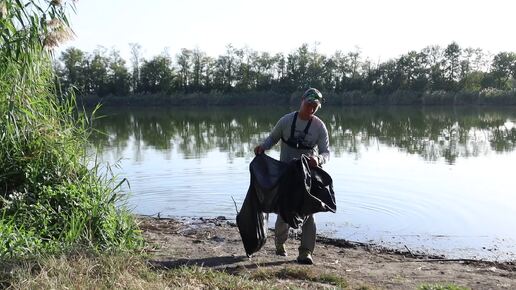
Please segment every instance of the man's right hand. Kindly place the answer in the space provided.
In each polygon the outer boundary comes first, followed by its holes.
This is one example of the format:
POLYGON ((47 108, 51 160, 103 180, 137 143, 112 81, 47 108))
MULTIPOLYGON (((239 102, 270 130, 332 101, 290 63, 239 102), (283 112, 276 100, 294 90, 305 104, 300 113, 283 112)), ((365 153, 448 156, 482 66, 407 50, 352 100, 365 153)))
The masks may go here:
POLYGON ((260 145, 259 145, 255 147, 254 150, 255 155, 259 155, 263 153, 266 150, 260 145))

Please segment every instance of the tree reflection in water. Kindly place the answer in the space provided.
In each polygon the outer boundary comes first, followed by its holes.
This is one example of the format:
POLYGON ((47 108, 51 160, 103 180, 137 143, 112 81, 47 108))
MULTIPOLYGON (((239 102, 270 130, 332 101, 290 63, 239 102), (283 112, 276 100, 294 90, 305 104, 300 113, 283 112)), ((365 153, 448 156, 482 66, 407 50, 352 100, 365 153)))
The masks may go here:
MULTIPOLYGON (((516 142, 516 114, 513 110, 498 108, 480 108, 462 107, 456 108, 414 107, 326 107, 320 111, 320 116, 327 124, 332 152, 337 156, 344 154, 355 154, 359 157, 360 151, 380 144, 397 148, 410 154, 417 154, 429 161, 435 161, 442 158, 452 165, 458 158, 473 157, 493 152, 508 152, 514 150, 516 142)), ((106 116, 95 121, 94 126, 99 132, 94 133, 90 139, 101 154, 106 148, 114 149, 119 158, 126 147, 131 143, 134 148, 135 160, 142 160, 142 149, 153 148, 164 152, 166 158, 170 158, 170 153, 174 148, 185 158, 200 158, 213 150, 226 152, 229 159, 249 155, 255 145, 264 139, 279 118, 291 109, 285 108, 250 107, 195 108, 172 107, 174 108, 129 108, 122 109, 104 108, 101 113, 106 116)))

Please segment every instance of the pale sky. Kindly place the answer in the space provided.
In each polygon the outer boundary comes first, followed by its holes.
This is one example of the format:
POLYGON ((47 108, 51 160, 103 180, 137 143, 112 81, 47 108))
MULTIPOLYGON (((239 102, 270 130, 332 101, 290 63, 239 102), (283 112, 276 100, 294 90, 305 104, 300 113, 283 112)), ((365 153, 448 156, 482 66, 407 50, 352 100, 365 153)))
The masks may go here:
POLYGON ((515 22, 516 1, 508 0, 389 0, 358 0, 354 1, 336 0, 261 0, 257 1, 233 0, 81 0, 76 3, 77 13, 70 15, 72 27, 76 35, 75 40, 64 43, 58 51, 73 46, 91 53, 98 45, 119 50, 124 58, 129 61, 129 43, 136 42, 143 46, 144 57, 152 57, 166 50, 173 56, 183 48, 198 48, 214 58, 223 53, 228 43, 239 49, 245 47, 258 51, 290 53, 306 42, 312 47, 317 42, 319 51, 329 56, 338 50, 345 52, 354 51, 359 46, 363 57, 383 61, 394 58, 411 50, 419 51, 429 45, 445 46, 455 40, 462 48, 471 47, 494 53, 502 51, 516 51, 515 22))

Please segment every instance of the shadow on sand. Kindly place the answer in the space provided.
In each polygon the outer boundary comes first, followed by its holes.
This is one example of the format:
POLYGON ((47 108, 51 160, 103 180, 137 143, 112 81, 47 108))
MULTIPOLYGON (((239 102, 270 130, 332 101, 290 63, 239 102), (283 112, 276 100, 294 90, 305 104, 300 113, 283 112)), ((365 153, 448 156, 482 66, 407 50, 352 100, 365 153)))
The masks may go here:
POLYGON ((168 259, 160 260, 150 260, 149 262, 154 268, 159 269, 171 269, 178 268, 182 266, 196 266, 214 268, 223 268, 227 269, 243 267, 248 269, 252 269, 260 267, 274 266, 278 266, 278 265, 295 263, 294 260, 277 261, 267 262, 253 262, 253 259, 246 256, 224 256, 220 257, 212 257, 196 259, 186 259, 166 260, 168 259))

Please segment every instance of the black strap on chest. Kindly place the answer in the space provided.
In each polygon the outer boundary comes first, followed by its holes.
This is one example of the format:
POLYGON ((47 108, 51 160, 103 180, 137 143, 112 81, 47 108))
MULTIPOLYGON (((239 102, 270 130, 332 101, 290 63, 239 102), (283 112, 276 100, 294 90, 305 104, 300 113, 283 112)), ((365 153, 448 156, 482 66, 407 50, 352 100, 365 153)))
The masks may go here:
MULTIPOLYGON (((315 147, 309 147, 299 142, 303 140, 296 140, 294 136, 295 131, 298 112, 295 112, 292 123, 291 128, 290 136, 288 140, 286 140, 282 137, 281 136, 282 141, 286 143, 289 146, 293 148, 300 149, 312 149, 315 147)), ((305 136, 306 136, 308 132, 312 122, 313 118, 310 118, 304 130, 303 131, 305 136)))

